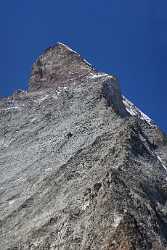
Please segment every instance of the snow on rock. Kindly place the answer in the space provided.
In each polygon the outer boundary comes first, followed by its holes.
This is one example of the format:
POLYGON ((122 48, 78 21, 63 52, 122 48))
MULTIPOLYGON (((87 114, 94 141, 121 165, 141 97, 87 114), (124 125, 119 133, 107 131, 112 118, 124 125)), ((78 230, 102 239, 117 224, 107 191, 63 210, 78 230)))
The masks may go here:
POLYGON ((113 76, 105 73, 94 73, 96 74, 92 73, 88 76, 88 78, 94 79, 102 77, 106 77, 115 78, 113 76))
POLYGON ((86 64, 92 68, 93 68, 92 64, 90 63, 85 59, 82 60, 86 63, 86 64))
POLYGON ((151 120, 153 119, 151 119, 139 109, 131 102, 126 98, 123 95, 123 102, 127 111, 130 115, 139 117, 140 119, 145 121, 150 125, 155 126, 154 122, 151 120))
MULTIPOLYGON (((73 53, 78 54, 76 55, 80 56, 80 54, 72 49, 67 45, 63 44, 65 43, 58 42, 57 44, 67 49, 67 50, 72 52, 73 53)), ((85 59, 83 59, 84 62, 91 67, 93 67, 92 64, 91 64, 85 59)))
POLYGON ((160 162, 163 168, 164 168, 166 172, 167 174, 167 168, 164 164, 163 161, 159 155, 157 155, 157 158, 160 162))
POLYGON ((39 97, 35 99, 34 100, 35 103, 40 104, 46 100, 50 98, 58 99, 56 98, 64 91, 68 89, 68 87, 66 86, 63 87, 59 87, 54 91, 54 95, 52 92, 52 94, 48 94, 46 95, 41 98, 39 97))
POLYGON ((11 107, 0 109, 0 111, 2 111, 15 110, 16 109, 17 110, 21 108, 17 106, 12 106, 14 107, 11 107))
POLYGON ((9 205, 14 205, 12 204, 16 201, 14 200, 10 200, 9 203, 9 205))
POLYGON ((79 55, 79 54, 68 46, 61 42, 56 43, 61 46, 74 53, 79 55))
POLYGON ((30 122, 33 123, 38 119, 34 117, 30 122))
POLYGON ((90 203, 89 205, 89 201, 87 201, 83 204, 82 209, 82 210, 86 210, 87 208, 88 206, 89 208, 90 203))
POLYGON ((85 77, 92 72, 96 72, 95 71, 91 64, 81 57, 80 54, 73 50, 65 44, 59 42, 54 46, 47 49, 36 61, 33 65, 32 70, 31 76, 29 82, 29 88, 30 92, 39 91, 43 89, 56 88, 63 85, 66 86, 75 81, 79 84, 80 83, 80 79, 85 77))
POLYGON ((38 100, 39 105, 41 103, 47 99, 49 95, 47 95, 45 96, 43 98, 39 99, 38 100))
POLYGON ((119 225, 122 218, 122 217, 116 214, 114 214, 114 220, 113 224, 112 224, 114 228, 118 227, 118 225, 119 225))

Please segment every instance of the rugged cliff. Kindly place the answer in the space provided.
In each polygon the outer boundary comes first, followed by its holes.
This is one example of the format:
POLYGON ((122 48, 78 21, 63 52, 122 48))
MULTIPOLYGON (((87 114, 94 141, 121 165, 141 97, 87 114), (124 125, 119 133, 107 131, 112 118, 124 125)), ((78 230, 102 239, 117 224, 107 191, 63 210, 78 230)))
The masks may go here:
POLYGON ((86 250, 90 249, 101 250, 119 250, 166 249, 167 241, 167 137, 153 122, 128 100, 122 96, 118 81, 115 77, 97 71, 77 53, 59 42, 57 45, 46 50, 33 66, 29 91, 17 91, 11 97, 0 99, 0 241, 0 249, 4 250, 31 249, 67 249, 86 250))

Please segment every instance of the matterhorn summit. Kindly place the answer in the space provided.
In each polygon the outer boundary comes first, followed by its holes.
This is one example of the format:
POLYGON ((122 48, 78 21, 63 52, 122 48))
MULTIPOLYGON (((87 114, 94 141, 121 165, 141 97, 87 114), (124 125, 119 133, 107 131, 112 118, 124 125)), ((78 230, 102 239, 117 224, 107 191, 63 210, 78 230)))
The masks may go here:
POLYGON ((61 42, 47 49, 33 64, 28 91, 18 90, 11 97, 0 98, 0 241, 0 250, 35 250, 39 249, 78 250, 167 250, 167 137, 150 118, 139 109, 122 94, 118 79, 112 75, 97 71, 96 69, 76 52, 61 42))

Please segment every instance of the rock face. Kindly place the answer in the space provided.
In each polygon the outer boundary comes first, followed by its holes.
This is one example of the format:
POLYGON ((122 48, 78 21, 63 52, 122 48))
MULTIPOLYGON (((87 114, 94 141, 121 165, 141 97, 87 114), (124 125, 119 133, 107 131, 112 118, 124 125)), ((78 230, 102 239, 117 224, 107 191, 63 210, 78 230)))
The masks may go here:
POLYGON ((167 137, 151 120, 121 94, 119 83, 113 76, 98 72, 75 52, 65 45, 60 44, 47 50, 37 61, 33 66, 29 92, 17 91, 12 97, 0 99, 0 245, 1 250, 33 249, 66 249, 86 250, 90 249, 117 250, 151 250, 166 249, 167 245, 167 137))
POLYGON ((90 75, 96 71, 93 68, 86 60, 82 59, 80 55, 71 49, 67 46, 59 42, 56 46, 48 48, 43 55, 38 58, 37 62, 33 65, 32 74, 30 80, 30 91, 34 91, 36 90, 43 89, 51 87, 51 88, 59 86, 65 86, 70 84, 68 83, 74 83, 75 81, 80 82, 80 80, 85 78, 86 76, 90 75))

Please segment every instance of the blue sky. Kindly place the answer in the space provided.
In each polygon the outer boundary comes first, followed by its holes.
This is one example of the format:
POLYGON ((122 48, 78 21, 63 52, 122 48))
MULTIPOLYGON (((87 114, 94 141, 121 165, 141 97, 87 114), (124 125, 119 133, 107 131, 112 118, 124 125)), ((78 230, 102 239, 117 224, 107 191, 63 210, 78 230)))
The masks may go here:
POLYGON ((167 0, 95 0, 63 0, 1 0, 0 17, 0 30, 1 34, 0 47, 0 96, 10 95, 15 89, 26 89, 28 85, 28 81, 32 64, 37 57, 41 54, 43 50, 59 41, 66 43, 76 50, 99 70, 117 75, 120 80, 122 91, 126 96, 147 114, 164 130, 167 131, 166 113, 167 103, 166 65, 167 63, 167 0))

